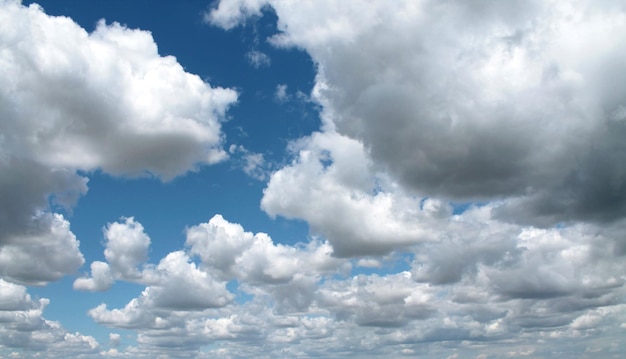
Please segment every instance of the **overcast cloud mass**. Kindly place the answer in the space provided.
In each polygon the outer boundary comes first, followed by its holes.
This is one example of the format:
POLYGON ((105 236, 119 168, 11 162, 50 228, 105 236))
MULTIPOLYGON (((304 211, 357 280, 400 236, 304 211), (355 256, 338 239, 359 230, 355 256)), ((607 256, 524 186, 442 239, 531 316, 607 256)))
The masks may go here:
MULTIPOLYGON (((253 37, 249 46, 216 73, 243 65, 261 76, 230 83, 191 73, 182 59, 162 53, 150 28, 135 29, 108 17, 87 28, 69 17, 48 15, 40 5, 0 0, 0 357, 13 358, 344 358, 623 358, 626 354, 626 7, 620 0, 498 1, 431 0, 363 1, 222 0, 206 3, 190 22, 227 34, 240 30, 253 37), (102 237, 82 238, 73 233, 83 200, 90 198, 90 179, 104 177, 117 183, 160 182, 158 187, 179 189, 174 198, 153 194, 165 208, 184 208, 195 197, 179 181, 196 174, 208 188, 235 171, 261 187, 253 201, 262 215, 278 223, 306 224, 309 235, 286 239, 263 229, 243 212, 230 218, 223 214, 254 186, 228 194, 229 202, 206 203, 219 209, 200 222, 188 218, 178 229, 183 239, 162 241, 158 222, 144 225, 136 213, 116 213, 117 219, 95 224, 102 237), (250 130, 263 114, 243 115, 250 92, 283 110, 292 123, 305 122, 313 114, 320 122, 315 131, 286 139, 267 129, 263 133, 250 130), (267 74, 284 65, 280 56, 299 51, 313 63, 308 93, 267 74), (86 311, 46 316, 55 301, 72 304, 79 296, 94 304, 86 311), (256 137, 284 144, 281 154, 243 139, 256 137), (267 93, 251 91, 253 83, 267 81, 267 93), (230 120, 241 136, 226 135, 230 120), (49 297, 36 295, 43 288, 56 288, 49 297)), ((107 193, 130 208, 129 194, 107 193)), ((160 224, 179 223, 163 215, 160 224)))

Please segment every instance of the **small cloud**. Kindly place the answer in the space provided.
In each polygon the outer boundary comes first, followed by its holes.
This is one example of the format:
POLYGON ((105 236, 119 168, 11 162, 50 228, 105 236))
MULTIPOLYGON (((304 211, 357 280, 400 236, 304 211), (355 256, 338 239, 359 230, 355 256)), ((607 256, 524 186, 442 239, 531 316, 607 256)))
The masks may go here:
POLYGON ((248 61, 254 68, 269 67, 271 63, 271 61, 270 57, 266 54, 257 50, 250 50, 246 55, 248 61))
POLYGON ((263 154, 257 153, 250 153, 243 156, 245 163, 243 170, 247 175, 258 180, 262 181, 267 178, 266 169, 265 171, 266 164, 264 159, 263 154))
POLYGON ((274 96, 276 101, 281 102, 285 102, 289 99, 289 95, 287 92, 288 85, 284 84, 278 84, 276 88, 275 94, 274 96))
POLYGON ((251 152, 241 145, 232 144, 229 148, 229 152, 231 155, 241 158, 236 162, 238 167, 239 167, 249 176, 260 181, 264 181, 269 177, 270 165, 265 160, 263 154, 251 152))
POLYGON ((117 333, 110 333, 109 336, 110 345, 113 347, 118 347, 120 344, 121 335, 117 333))

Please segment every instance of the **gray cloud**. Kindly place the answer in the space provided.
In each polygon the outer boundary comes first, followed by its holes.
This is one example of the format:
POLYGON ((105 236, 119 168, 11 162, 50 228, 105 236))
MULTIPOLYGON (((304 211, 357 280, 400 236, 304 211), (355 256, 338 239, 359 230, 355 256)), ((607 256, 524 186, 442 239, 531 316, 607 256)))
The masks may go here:
POLYGON ((208 16, 217 25, 230 27, 247 14, 258 13, 263 5, 271 5, 278 14, 280 33, 270 40, 276 45, 304 48, 319 66, 314 97, 323 107, 325 119, 331 119, 338 132, 362 141, 376 163, 388 169, 405 185, 418 193, 458 200, 486 200, 521 197, 519 204, 509 204, 506 211, 508 220, 546 225, 569 220, 605 221, 620 218, 624 212, 623 149, 624 85, 624 38, 625 26, 617 19, 623 15, 623 7, 611 1, 598 5, 583 1, 573 7, 568 3, 518 2, 507 3, 451 1, 414 4, 399 2, 393 4, 375 3, 364 9, 351 2, 302 7, 280 0, 260 2, 223 1, 208 16))

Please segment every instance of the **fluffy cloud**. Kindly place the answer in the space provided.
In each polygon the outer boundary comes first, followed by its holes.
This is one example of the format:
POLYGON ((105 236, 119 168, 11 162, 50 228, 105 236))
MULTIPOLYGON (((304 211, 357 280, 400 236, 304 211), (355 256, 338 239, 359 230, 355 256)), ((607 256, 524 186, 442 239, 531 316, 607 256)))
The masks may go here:
POLYGON ((101 291, 108 290, 112 285, 115 279, 123 279, 129 281, 145 281, 144 273, 139 270, 138 266, 145 263, 147 259, 149 246, 151 242, 149 236, 145 233, 142 225, 131 217, 123 219, 124 222, 117 222, 108 224, 104 229, 105 245, 104 256, 108 262, 94 261, 91 265, 91 277, 84 277, 76 279, 74 283, 74 289, 93 291, 101 291))
POLYGON ((254 1, 222 0, 205 15, 208 22, 229 29, 262 12, 264 6, 272 7, 278 18, 278 33, 268 40, 277 47, 295 47, 305 50, 316 63, 317 75, 312 97, 321 106, 322 130, 289 145, 293 161, 271 174, 260 207, 271 216, 304 219, 314 234, 328 239, 334 257, 354 257, 357 264, 380 266, 379 255, 409 255, 410 271, 387 275, 352 275, 316 281, 308 293, 307 313, 295 319, 275 308, 271 314, 285 327, 264 329, 272 341, 290 343, 289 353, 312 355, 366 350, 373 356, 423 355, 458 358, 575 355, 588 351, 607 358, 621 350, 625 281, 623 223, 625 190, 623 178, 624 88, 624 35, 626 31, 624 7, 618 2, 593 3, 586 1, 484 3, 456 1, 436 2, 387 2, 325 1, 302 4, 279 0, 254 1), (316 342, 307 341, 302 320, 311 314, 323 321, 326 329, 316 342))
POLYGON ((317 64, 316 95, 326 119, 332 122, 340 133, 362 141, 375 162, 390 170, 403 184, 419 193, 458 200, 485 200, 510 197, 521 197, 501 210, 508 219, 545 225, 571 219, 602 220, 618 218, 624 214, 623 146, 625 81, 619 81, 625 72, 620 58, 624 58, 624 9, 616 2, 607 2, 600 6, 588 1, 552 2, 470 3, 462 1, 371 3, 322 1, 304 6, 281 0, 260 2, 224 0, 206 16, 214 24, 228 28, 268 5, 277 12, 280 33, 269 40, 278 46, 293 46, 305 49, 317 64))
POLYGON ((598 227, 584 225, 550 230, 517 226, 491 219, 492 207, 469 208, 462 215, 450 216, 445 227, 448 237, 436 242, 420 243, 409 248, 412 253, 412 270, 389 274, 354 274, 348 260, 331 257, 331 244, 314 240, 307 244, 287 245, 275 244, 267 234, 246 232, 242 226, 217 215, 207 222, 187 229, 186 250, 169 253, 156 267, 144 266, 144 276, 152 281, 141 294, 122 308, 109 310, 104 303, 88 313, 98 323, 113 327, 138 330, 138 351, 148 356, 173 350, 188 356, 198 356, 200 346, 217 342, 219 348, 206 354, 246 357, 262 342, 266 343, 268 356, 291 353, 309 356, 341 352, 367 351, 372 356, 418 353, 429 343, 429 353, 450 353, 451 349, 477 355, 485 349, 471 344, 489 341, 507 342, 507 346, 489 349, 493 355, 534 352, 544 357, 554 350, 555 343, 576 340, 571 353, 594 349, 603 342, 619 348, 621 326, 626 320, 623 313, 624 275, 626 269, 620 257, 614 257, 614 244, 607 234, 598 235, 598 227))
POLYGON ((14 2, 3 1, 3 23, 8 25, 2 33, 2 42, 7 51, 3 52, 3 82, 2 99, 12 105, 4 110, 3 132, 12 136, 4 136, 5 144, 14 156, 25 155, 37 162, 56 167, 89 170, 100 169, 113 174, 141 175, 147 172, 168 179, 192 169, 196 163, 210 163, 221 160, 225 154, 221 149, 220 118, 237 97, 235 91, 211 87, 197 76, 185 72, 173 57, 161 57, 149 32, 128 29, 118 24, 107 25, 101 21, 91 35, 68 18, 47 16, 36 4, 25 8, 14 2))
POLYGON ((292 164, 273 173, 263 196, 261 208, 272 216, 280 215, 290 218, 300 218, 306 220, 314 230, 324 235, 331 242, 335 256, 350 256, 376 254, 384 254, 396 248, 438 239, 429 229, 441 218, 449 216, 451 210, 448 205, 435 200, 426 200, 422 203, 420 199, 384 190, 397 186, 382 174, 376 175, 361 143, 331 131, 314 134, 291 145, 296 157, 292 164))
MULTIPOLYGON (((46 357, 57 358, 89 354, 97 354, 100 345, 93 337, 80 334, 67 332, 59 323, 45 319, 42 314, 50 300, 43 298, 34 301, 23 286, 10 283, 0 278, 0 354, 2 354, 5 348, 28 348, 38 356, 45 352, 46 357)), ((15 357, 15 355, 7 355, 7 357, 15 357)))
POLYGON ((68 273, 74 273, 85 261, 79 249, 79 243, 74 235, 70 230, 68 221, 64 219, 62 215, 56 214, 43 213, 33 219, 30 227, 24 233, 12 235, 4 238, 4 242, 0 249, 0 276, 5 279, 24 284, 41 285, 58 279, 68 273))
POLYGON ((175 58, 159 56, 156 45, 148 32, 128 29, 118 24, 107 25, 102 20, 90 34, 68 18, 47 16, 38 5, 22 6, 18 1, 2 0, 0 4, 0 20, 4 25, 0 31, 0 82, 4 83, 0 91, 0 144, 3 149, 0 158, 0 275, 15 282, 42 284, 76 270, 84 261, 67 221, 58 215, 49 213, 49 204, 71 207, 77 198, 87 192, 87 179, 76 172, 99 170, 116 175, 143 176, 148 174, 167 180, 194 169, 199 165, 217 162, 227 157, 221 146, 220 121, 229 105, 236 101, 237 95, 233 90, 211 87, 197 76, 185 72, 175 58), (21 268, 27 263, 36 263, 35 270, 21 268))

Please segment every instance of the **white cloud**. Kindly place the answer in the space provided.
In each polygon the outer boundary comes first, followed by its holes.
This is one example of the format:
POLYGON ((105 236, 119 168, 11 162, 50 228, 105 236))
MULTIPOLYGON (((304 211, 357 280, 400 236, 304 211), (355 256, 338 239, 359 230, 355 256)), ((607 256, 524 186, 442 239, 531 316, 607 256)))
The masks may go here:
POLYGON ((271 216, 281 215, 288 218, 300 218, 306 220, 314 230, 325 236, 332 244, 335 255, 343 257, 388 253, 394 249, 423 242, 437 240, 436 234, 430 229, 439 221, 450 215, 450 210, 447 205, 439 201, 426 199, 423 205, 421 199, 407 196, 401 191, 393 192, 397 185, 389 182, 385 175, 375 172, 361 143, 330 131, 314 134, 293 144, 294 160, 292 164, 272 173, 261 203, 261 208, 271 216))
POLYGON ((271 63, 271 61, 270 57, 266 54, 260 51, 256 50, 250 50, 246 55, 247 59, 251 66, 255 67, 253 68, 269 67, 271 63))
POLYGON ((208 22, 218 25, 226 29, 232 28, 238 25, 247 18, 251 16, 257 16, 261 15, 261 8, 267 2, 264 0, 243 0, 241 1, 235 1, 221 2, 217 3, 217 7, 213 9, 213 11, 206 13, 204 19, 208 22))
POLYGON ((261 153, 251 152, 242 145, 238 145, 232 144, 229 148, 229 153, 233 156, 232 161, 243 170, 246 175, 257 180, 262 181, 266 180, 269 175, 272 165, 271 163, 265 160, 265 156, 261 153))
POLYGON ((136 267, 147 260, 150 243, 150 239, 144 231, 143 226, 131 217, 124 219, 124 224, 119 222, 108 224, 104 232, 106 241, 104 254, 113 272, 119 277, 127 280, 132 279, 137 279, 142 276, 136 267))
POLYGON ((209 222, 191 227, 187 230, 187 238, 186 245, 190 247, 190 253, 200 257, 203 264, 214 271, 218 275, 225 280, 236 279, 251 285, 273 283, 287 283, 296 279, 296 275, 318 275, 318 273, 331 272, 342 266, 343 261, 330 257, 330 249, 326 244, 313 242, 307 247, 300 249, 280 244, 274 244, 271 238, 265 233, 257 233, 245 232, 241 225, 228 222, 220 215, 216 215, 209 222))
POLYGON ((4 84, 0 90, 0 134, 0 143, 3 149, 0 159, 0 237, 0 273, 7 279, 22 283, 43 284, 75 271, 83 262, 78 245, 65 219, 49 212, 49 202, 70 208, 80 196, 87 192, 87 179, 76 172, 100 170, 114 175, 143 176, 148 174, 167 180, 195 169, 200 165, 214 163, 227 157, 221 147, 223 139, 219 124, 228 107, 238 99, 233 90, 212 87, 195 75, 186 73, 173 57, 160 57, 150 32, 128 29, 118 24, 107 25, 101 20, 93 33, 88 33, 69 18, 48 16, 38 5, 22 6, 18 1, 0 1, 0 20, 4 25, 0 31, 0 81, 4 84), (33 270, 24 268, 25 263, 36 263, 33 270))
POLYGON ((176 310, 198 310, 215 307, 221 307, 231 302, 232 296, 226 288, 225 283, 212 278, 210 274, 201 270, 190 259, 186 253, 179 251, 168 254, 156 267, 156 271, 159 278, 158 283, 148 287, 144 292, 151 304, 158 308, 164 308, 176 310))
POLYGON ((79 249, 79 243, 74 235, 70 230, 70 224, 61 214, 55 214, 43 213, 32 219, 31 227, 23 233, 11 235, 4 238, 4 243, 0 247, 0 275, 4 279, 23 284, 42 285, 60 278, 66 274, 75 272, 85 261, 79 249))
MULTIPOLYGON (((266 214, 306 220, 313 232, 327 239, 335 257, 355 257, 356 264, 375 265, 380 255, 394 252, 410 256, 410 272, 385 275, 361 275, 321 279, 313 274, 304 276, 301 293, 308 295, 307 305, 273 309, 275 327, 263 328, 272 343, 289 343, 288 353, 306 355, 366 351, 374 357, 403 354, 446 357, 552 356, 557 349, 565 357, 600 348, 606 357, 625 348, 620 340, 623 315, 612 319, 607 314, 622 310, 625 278, 623 229, 624 198, 622 127, 624 81, 606 80, 623 75, 624 38, 606 35, 626 33, 623 8, 618 2, 592 3, 587 1, 483 3, 458 1, 438 2, 369 2, 367 8, 357 1, 321 1, 303 5, 281 0, 253 1, 223 0, 205 16, 213 24, 230 29, 270 5, 277 13, 279 34, 269 39, 274 46, 303 48, 312 58, 318 71, 312 97, 322 108, 322 131, 291 143, 292 162, 271 174, 261 205, 266 214), (301 320, 311 315, 324 321, 326 331, 315 341, 306 340, 301 320)), ((204 233, 201 241, 189 243, 206 264, 217 261, 218 244, 229 243, 224 265, 235 278, 245 278, 236 265, 240 253, 261 240, 239 229, 227 235, 204 233)), ((267 280, 250 287, 254 302, 270 296, 273 305, 281 304, 280 295, 267 280)), ((231 314, 222 317, 220 339, 233 339, 231 314)), ((250 312, 253 304, 228 310, 250 312)), ((234 345, 227 347, 239 354, 245 350, 234 345)), ((230 226, 213 224, 225 231, 230 226)))
POLYGON ((5 2, 2 22, 8 25, 3 32, 2 41, 6 47, 3 70, 0 74, 7 85, 3 87, 2 97, 13 104, 15 110, 5 114, 4 130, 16 135, 5 139, 12 153, 28 149, 33 160, 50 166, 91 170, 99 168, 114 174, 141 175, 148 171, 157 176, 168 179, 192 169, 195 164, 219 161, 225 155, 221 149, 220 119, 229 105, 238 98, 233 90, 211 87, 197 76, 185 72, 173 57, 161 57, 149 32, 128 29, 118 24, 107 25, 101 21, 91 35, 67 18, 46 16, 36 5, 25 8, 13 2, 5 2), (28 140, 36 129, 38 141, 28 140))
POLYGON ((77 290, 98 291, 105 291, 111 288, 114 282, 114 280, 108 263, 99 261, 95 261, 90 264, 91 272, 91 277, 84 277, 78 278, 74 281, 73 288, 77 290))
POLYGON ((322 105, 325 122, 335 125, 338 133, 362 141, 375 163, 387 169, 406 187, 429 196, 466 201, 520 197, 519 202, 510 202, 500 210, 509 220, 544 225, 566 220, 613 220, 625 214, 622 136, 625 130, 620 116, 626 87, 622 78, 624 63, 617 60, 625 56, 623 10, 617 2, 598 3, 589 1, 547 2, 473 3, 463 1, 433 2, 398 1, 393 3, 372 2, 365 7, 358 1, 321 1, 305 5, 281 0, 258 2, 223 0, 207 17, 219 26, 232 27, 247 14, 259 14, 263 6, 270 6, 277 12, 279 33, 270 39, 274 45, 304 48, 317 65, 315 99, 322 105))
POLYGON ((286 84, 280 84, 276 86, 276 90, 274 95, 275 99, 279 102, 285 102, 289 99, 289 95, 287 91, 288 87, 286 84))
POLYGON ((223 354, 249 356, 260 343, 272 343, 267 356, 289 352, 307 356, 315 354, 366 351, 373 356, 417 353, 429 342, 429 352, 450 355, 450 348, 462 348, 469 355, 478 355, 483 349, 459 343, 509 342, 505 347, 491 346, 493 356, 529 352, 528 343, 538 343, 534 354, 551 353, 556 337, 578 341, 567 344, 575 351, 602 340, 619 342, 619 329, 624 321, 620 301, 625 289, 623 281, 624 262, 612 256, 613 247, 607 246, 601 250, 592 246, 595 242, 611 243, 610 239, 595 235, 597 227, 585 226, 546 230, 501 223, 489 218, 492 209, 486 206, 469 209, 461 215, 453 216, 443 228, 448 236, 441 241, 413 246, 413 270, 391 274, 351 275, 350 261, 333 257, 330 243, 313 240, 309 243, 292 245, 275 244, 267 234, 246 232, 242 226, 217 215, 207 222, 187 229, 187 250, 169 253, 157 266, 145 265, 144 276, 152 281, 143 292, 122 308, 109 310, 104 303, 88 312, 97 323, 117 328, 135 329, 138 334, 139 351, 164 354, 171 348, 195 357, 201 346, 216 342, 223 354), (230 292, 226 287, 226 282, 236 283, 230 292), (594 329, 603 323, 603 335, 594 329), (193 262, 194 257, 201 259, 199 265, 193 262), (587 339, 580 341, 581 333, 585 333, 587 339))
MULTIPOLYGON (((43 311, 50 302, 47 298, 32 299, 24 286, 13 284, 0 279, 0 324, 0 354, 6 348, 12 349, 29 347, 29 352, 39 356, 44 352, 46 357, 55 358, 61 358, 69 356, 88 355, 97 353, 99 346, 98 342, 92 337, 83 335, 79 333, 71 333, 66 330, 57 322, 48 320, 43 317, 43 311)), ((13 354, 6 353, 8 357, 20 357, 13 354)))
POLYGON ((152 273, 148 271, 141 271, 137 268, 148 260, 148 250, 151 242, 149 236, 145 233, 142 225, 131 218, 122 218, 123 222, 109 223, 104 229, 105 245, 104 256, 108 262, 94 261, 91 265, 91 277, 82 277, 75 280, 73 289, 93 291, 104 291, 110 289, 115 279, 139 282, 149 282, 152 273))
MULTIPOLYGON (((296 5, 289 1, 221 0, 206 19, 228 29, 257 14, 267 4, 275 8, 281 33, 270 40, 277 46, 297 46, 310 53, 319 71, 313 97, 322 107, 322 130, 289 145, 294 161, 271 174, 261 205, 268 215, 304 219, 314 233, 308 243, 280 244, 264 233, 253 233, 219 215, 186 230, 186 248, 166 254, 157 264, 146 263, 151 239, 132 217, 105 227, 105 261, 92 262, 90 276, 75 280, 75 289, 106 290, 118 279, 145 285, 143 292, 120 309, 98 305, 88 313, 98 324, 137 331, 137 346, 101 351, 94 338, 67 331, 42 316, 47 299, 32 299, 23 286, 9 282, 41 284, 76 270, 84 261, 65 218, 45 212, 47 195, 68 206, 86 191, 86 181, 74 172, 99 168, 112 174, 141 175, 145 170, 166 179, 193 169, 196 164, 212 162, 222 155, 219 120, 235 96, 231 91, 214 89, 182 71, 172 58, 160 58, 148 33, 101 24, 91 36, 66 19, 51 20, 34 7, 27 11, 12 3, 0 3, 12 15, 58 22, 67 44, 49 40, 45 58, 30 52, 29 42, 14 56, 28 54, 41 71, 27 72, 24 63, 0 56, 5 65, 53 84, 78 84, 79 92, 51 94, 42 87, 15 102, 30 115, 40 110, 61 132, 43 127, 41 142, 29 142, 35 121, 0 105, 0 113, 9 119, 0 130, 17 136, 0 138, 10 151, 0 159, 0 179, 0 199, 16 209, 1 211, 0 284, 0 354, 27 346, 53 356, 156 357, 386 357, 413 356, 458 358, 522 356, 609 357, 626 350, 624 339, 626 276, 622 182, 623 88, 623 37, 601 35, 624 33, 624 14, 611 1, 592 8, 586 1, 566 2, 384 2, 322 1, 296 5), (121 124, 102 114, 87 124, 76 113, 90 109, 111 109, 103 94, 121 102, 114 114, 131 115, 121 124), (127 164, 101 148, 111 137, 128 144, 132 140, 140 144, 127 164), (73 55, 86 41, 101 55, 108 67, 90 66, 88 51, 73 55), (173 151, 156 163, 146 150, 159 143, 173 151), (187 89, 179 95, 161 87, 155 70, 169 82, 187 89), (389 258, 406 261, 407 271, 383 267, 389 258), (75 95, 90 103, 82 107, 60 101, 75 95), (460 211, 451 198, 466 201, 483 200, 460 211), (92 80, 85 79, 64 62, 81 65, 92 80), (129 104, 125 95, 143 93, 148 85, 152 89, 129 104), (173 113, 149 105, 154 101, 165 103, 173 113), (117 71, 120 84, 111 82, 109 70, 117 71), (380 274, 355 274, 369 271, 379 266, 380 274), (205 104, 202 93, 217 96, 205 104), (205 110, 211 113, 210 120, 200 121, 205 110), (133 70, 147 76, 136 79, 133 70), (93 132, 103 136, 91 142, 93 132)), ((0 92, 0 101, 13 101, 10 90, 31 86, 30 79, 14 78, 0 66, 0 75, 9 85, 0 92)), ((253 174, 264 162, 263 156, 234 145, 230 154, 243 154, 242 168, 253 174)), ((0 42, 30 33, 19 31, 25 22, 5 18, 18 24, 0 31, 0 42)), ((110 334, 111 347, 120 340, 119 334, 110 334)))

